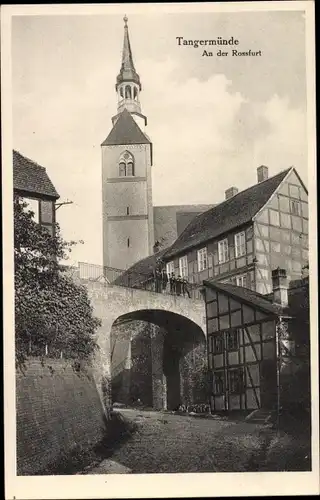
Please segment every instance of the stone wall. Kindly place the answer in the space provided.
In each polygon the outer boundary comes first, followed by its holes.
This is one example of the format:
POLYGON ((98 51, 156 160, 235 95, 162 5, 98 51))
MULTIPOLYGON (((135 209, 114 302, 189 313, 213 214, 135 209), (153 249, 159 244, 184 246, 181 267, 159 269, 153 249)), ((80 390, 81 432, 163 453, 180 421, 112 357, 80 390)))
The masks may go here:
POLYGON ((33 358, 27 363, 25 373, 17 372, 16 381, 17 475, 36 475, 45 470, 48 465, 58 460, 60 456, 66 455, 78 446, 88 450, 101 440, 105 428, 103 407, 93 379, 89 372, 87 375, 76 373, 64 360, 49 360, 43 367, 39 359, 33 358))
POLYGON ((152 382, 151 373, 152 369, 151 356, 151 342, 150 335, 153 325, 143 321, 131 321, 126 323, 118 325, 114 325, 111 332, 112 374, 112 400, 115 402, 130 404, 139 399, 147 406, 152 406, 152 382))

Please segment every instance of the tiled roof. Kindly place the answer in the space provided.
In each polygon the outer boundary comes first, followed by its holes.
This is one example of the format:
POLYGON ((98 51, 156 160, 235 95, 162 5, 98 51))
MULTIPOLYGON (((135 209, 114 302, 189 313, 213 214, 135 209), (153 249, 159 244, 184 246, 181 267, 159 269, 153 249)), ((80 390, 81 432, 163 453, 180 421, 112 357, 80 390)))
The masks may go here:
POLYGON ((151 144, 151 142, 147 136, 147 135, 143 133, 126 108, 121 113, 119 117, 108 136, 102 144, 102 146, 109 145, 115 145, 138 144, 151 144))
POLYGON ((262 208, 291 169, 290 168, 272 177, 245 190, 240 192, 233 197, 219 204, 195 218, 191 222, 168 250, 164 256, 166 260, 184 251, 230 231, 250 221, 258 211, 262 208))
POLYGON ((284 312, 283 308, 278 305, 273 303, 262 295, 256 292, 246 288, 224 283, 214 281, 204 281, 204 285, 212 288, 222 292, 249 305, 251 305, 264 311, 271 314, 278 315, 284 312))
POLYGON ((14 190, 37 195, 44 195, 56 199, 60 198, 47 173, 45 168, 41 166, 17 152, 18 151, 13 150, 13 180, 14 190))
POLYGON ((149 277, 154 273, 155 268, 157 260, 161 258, 165 250, 162 250, 139 261, 134 264, 119 277, 115 280, 114 284, 118 284, 118 285, 127 283, 128 276, 130 276, 130 281, 137 279, 138 282, 149 277))

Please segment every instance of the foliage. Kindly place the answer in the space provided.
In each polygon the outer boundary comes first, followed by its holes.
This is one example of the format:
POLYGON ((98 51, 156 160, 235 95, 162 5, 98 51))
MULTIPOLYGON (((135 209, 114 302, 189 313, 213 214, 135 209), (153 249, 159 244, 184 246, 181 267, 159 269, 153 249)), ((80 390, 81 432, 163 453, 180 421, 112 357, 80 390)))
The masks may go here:
POLYGON ((27 205, 19 197, 14 196, 14 254, 15 276, 15 314, 16 364, 21 367, 29 355, 44 355, 47 348, 48 357, 57 357, 61 355, 77 364, 82 360, 89 359, 97 347, 94 338, 94 334, 101 321, 94 317, 85 286, 76 283, 66 271, 68 268, 59 264, 62 259, 66 259, 75 241, 67 242, 62 239, 58 224, 56 224, 55 235, 51 236, 47 230, 36 223, 33 219, 33 213, 26 210, 27 205))

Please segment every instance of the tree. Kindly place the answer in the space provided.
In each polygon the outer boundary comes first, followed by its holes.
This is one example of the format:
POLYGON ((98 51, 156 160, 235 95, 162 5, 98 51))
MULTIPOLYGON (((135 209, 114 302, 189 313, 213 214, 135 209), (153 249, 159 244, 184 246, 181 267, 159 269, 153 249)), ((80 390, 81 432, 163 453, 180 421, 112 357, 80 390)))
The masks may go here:
POLYGON ((80 361, 90 359, 97 347, 94 334, 101 321, 94 317, 92 308, 85 287, 77 283, 65 272, 67 268, 58 262, 66 258, 75 242, 67 242, 62 239, 58 223, 55 228, 55 233, 52 237, 47 229, 40 226, 33 219, 34 213, 27 210, 27 204, 17 196, 14 196, 14 254, 15 276, 15 329, 16 363, 18 367, 22 367, 29 355, 42 356, 46 353, 49 357, 63 357, 71 360, 74 366, 78 366, 80 361))

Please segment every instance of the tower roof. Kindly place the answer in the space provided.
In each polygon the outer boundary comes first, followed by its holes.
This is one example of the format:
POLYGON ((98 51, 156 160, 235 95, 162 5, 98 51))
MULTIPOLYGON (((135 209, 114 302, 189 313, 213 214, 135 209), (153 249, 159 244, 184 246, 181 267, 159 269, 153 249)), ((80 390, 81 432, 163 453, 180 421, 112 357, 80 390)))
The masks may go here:
POLYGON ((117 78, 117 85, 118 85, 124 82, 134 82, 138 84, 141 91, 140 78, 136 71, 134 66, 132 54, 129 37, 128 27, 127 23, 128 19, 125 15, 124 20, 124 38, 122 56, 122 62, 120 72, 117 78))
POLYGON ((124 109, 120 114, 117 120, 109 134, 105 140, 101 145, 103 146, 110 145, 143 144, 151 144, 151 142, 147 136, 147 135, 143 133, 127 109, 124 109))

